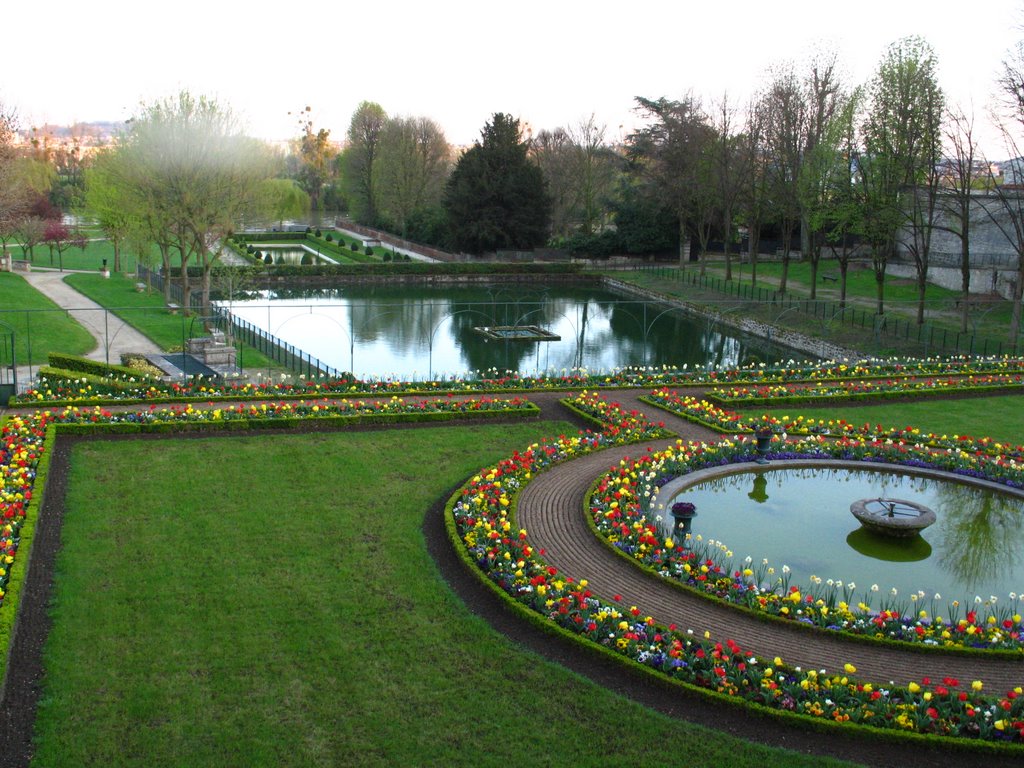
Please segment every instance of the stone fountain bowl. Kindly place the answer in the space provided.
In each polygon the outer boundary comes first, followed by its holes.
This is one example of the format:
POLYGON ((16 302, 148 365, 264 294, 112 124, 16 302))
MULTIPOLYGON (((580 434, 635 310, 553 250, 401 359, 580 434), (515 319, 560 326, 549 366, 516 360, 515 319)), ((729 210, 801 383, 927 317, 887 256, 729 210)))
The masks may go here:
POLYGON ((912 501, 899 499, 879 499, 863 499, 853 502, 850 507, 852 513, 862 526, 873 532, 896 538, 908 538, 916 535, 936 521, 936 515, 930 508, 912 501))

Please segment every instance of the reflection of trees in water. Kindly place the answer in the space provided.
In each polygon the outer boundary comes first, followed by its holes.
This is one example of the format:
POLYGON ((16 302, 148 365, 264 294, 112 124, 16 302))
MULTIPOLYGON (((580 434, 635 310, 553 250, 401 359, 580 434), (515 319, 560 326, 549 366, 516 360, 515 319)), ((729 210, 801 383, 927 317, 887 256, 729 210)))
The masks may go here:
POLYGON ((971 590, 1012 566, 1019 559, 1022 503, 1019 499, 956 483, 940 483, 934 489, 939 497, 935 510, 942 543, 938 563, 971 590))
MULTIPOLYGON (((945 572, 966 590, 974 591, 982 584, 1005 580, 1006 574, 1014 571, 1021 554, 1021 527, 1024 522, 1024 503, 1017 497, 958 482, 875 470, 851 470, 843 468, 807 467, 769 470, 758 473, 743 472, 701 480, 675 497, 663 501, 667 509, 676 500, 693 500, 697 491, 723 495, 720 504, 741 503, 740 494, 756 501, 771 499, 775 490, 796 482, 813 481, 829 488, 831 495, 845 504, 854 501, 867 492, 881 498, 924 498, 937 514, 937 523, 925 534, 933 543, 933 567, 945 572), (753 478, 765 478, 767 482, 751 488, 753 478), (841 485, 855 483, 856 492, 842 490, 841 485)), ((811 499, 814 491, 806 490, 803 495, 811 499)))
MULTIPOLYGON (((629 300, 589 286, 543 285, 444 286, 395 284, 351 285, 324 289, 274 288, 267 296, 335 304, 348 319, 356 344, 386 341, 389 348, 404 356, 425 355, 430 347, 457 345, 469 369, 525 369, 523 366, 556 369, 583 366, 596 369, 648 364, 737 365, 746 362, 767 346, 759 342, 746 342, 720 332, 723 328, 653 302, 629 300), (537 325, 548 329, 557 328, 561 342, 487 342, 471 329, 477 325, 537 325)), ((760 359, 784 357, 781 349, 760 359)))

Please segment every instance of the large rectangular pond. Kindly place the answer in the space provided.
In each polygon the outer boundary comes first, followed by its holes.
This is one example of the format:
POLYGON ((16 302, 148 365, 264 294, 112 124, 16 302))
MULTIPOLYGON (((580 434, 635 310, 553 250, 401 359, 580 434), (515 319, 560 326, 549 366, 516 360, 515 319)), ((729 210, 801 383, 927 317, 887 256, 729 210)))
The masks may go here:
POLYGON ((464 375, 493 369, 536 374, 583 368, 593 372, 633 366, 733 366, 792 358, 805 359, 806 355, 753 336, 744 336, 714 320, 698 318, 660 304, 624 297, 603 289, 539 284, 535 286, 355 286, 297 293, 293 291, 265 291, 243 301, 221 302, 238 318, 248 322, 338 370, 351 371, 361 378, 392 377, 410 380, 464 375), (541 332, 521 333, 528 326, 541 332))

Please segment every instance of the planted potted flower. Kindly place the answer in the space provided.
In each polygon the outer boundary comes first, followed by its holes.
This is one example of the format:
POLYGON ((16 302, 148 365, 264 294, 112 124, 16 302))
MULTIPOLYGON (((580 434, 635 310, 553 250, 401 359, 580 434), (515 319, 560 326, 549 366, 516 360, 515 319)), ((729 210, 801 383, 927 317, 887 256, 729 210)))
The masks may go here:
POLYGON ((671 508, 671 513, 675 521, 676 527, 681 535, 685 537, 691 533, 692 523, 693 518, 697 515, 695 504, 691 502, 681 501, 673 504, 671 508))
POLYGON ((760 463, 768 463, 764 456, 768 452, 774 431, 770 425, 764 424, 760 424, 754 428, 757 451, 760 456, 757 461, 760 463))

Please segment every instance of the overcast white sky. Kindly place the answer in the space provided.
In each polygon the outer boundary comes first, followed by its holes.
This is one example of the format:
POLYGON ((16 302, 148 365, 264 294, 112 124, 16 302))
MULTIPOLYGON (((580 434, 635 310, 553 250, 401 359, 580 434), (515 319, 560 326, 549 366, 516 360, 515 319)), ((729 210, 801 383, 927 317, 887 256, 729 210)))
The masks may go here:
MULTIPOLYGON (((145 104, 185 90, 214 97, 240 114, 253 135, 275 140, 297 135, 295 112, 311 105, 314 122, 340 140, 359 101, 376 101, 391 115, 424 115, 440 123, 451 143, 471 144, 493 112, 509 112, 537 130, 575 124, 593 113, 612 139, 635 126, 634 96, 678 98, 691 91, 709 101, 725 93, 741 104, 764 83, 767 69, 785 59, 801 62, 816 49, 835 49, 851 83, 867 82, 890 43, 913 33, 924 37, 938 55, 940 80, 950 102, 972 105, 980 123, 991 96, 993 78, 1008 48, 1024 36, 1024 0, 861 0, 847 4, 822 0, 732 0, 697 9, 681 1, 624 3, 605 0, 523 0, 517 3, 493 3, 486 0, 304 0, 297 2, 186 0, 164 3, 113 0, 4 2, 0 40, 0 103, 16 109, 22 125, 127 119, 145 104)), ((994 159, 1005 155, 991 132, 984 134, 984 151, 994 159)))

